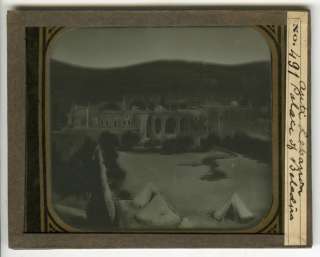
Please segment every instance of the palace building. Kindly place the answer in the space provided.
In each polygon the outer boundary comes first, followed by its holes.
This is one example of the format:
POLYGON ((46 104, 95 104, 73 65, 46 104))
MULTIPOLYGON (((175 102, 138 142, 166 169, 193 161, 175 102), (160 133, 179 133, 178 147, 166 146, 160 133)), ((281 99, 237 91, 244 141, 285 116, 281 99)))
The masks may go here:
POLYGON ((67 116, 67 129, 89 130, 99 133, 104 131, 108 131, 117 135, 121 135, 125 132, 130 131, 140 134, 141 142, 145 142, 149 140, 157 140, 162 141, 180 136, 191 136, 197 144, 201 138, 208 136, 211 132, 222 138, 228 136, 232 136, 238 132, 248 133, 255 137, 266 138, 270 138, 271 134, 271 129, 269 119, 263 117, 263 112, 250 107, 242 107, 235 104, 224 105, 218 104, 205 104, 185 103, 181 104, 177 101, 164 104, 154 101, 154 105, 142 108, 138 107, 133 104, 128 105, 127 101, 123 101, 115 104, 102 103, 100 104, 83 106, 73 105, 67 116))
POLYGON ((100 106, 85 106, 73 105, 68 115, 67 129, 93 129, 101 131, 108 131, 115 134, 121 134, 127 131, 132 131, 140 134, 141 140, 142 142, 152 139, 156 139, 162 141, 169 138, 173 138, 179 136, 185 136, 200 137, 207 134, 207 124, 208 124, 206 111, 200 108, 198 109, 181 109, 169 110, 160 105, 151 110, 148 109, 142 110, 133 106, 130 109, 123 106, 116 110, 106 109, 100 106))

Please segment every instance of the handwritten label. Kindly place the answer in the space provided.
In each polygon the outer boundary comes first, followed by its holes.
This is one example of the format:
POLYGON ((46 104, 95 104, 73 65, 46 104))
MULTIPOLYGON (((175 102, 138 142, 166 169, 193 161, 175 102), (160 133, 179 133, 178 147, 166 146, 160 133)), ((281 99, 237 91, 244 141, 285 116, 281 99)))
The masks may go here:
POLYGON ((308 50, 307 38, 308 36, 308 14, 305 12, 287 12, 287 41, 286 86, 286 120, 285 143, 285 238, 285 245, 298 246, 306 245, 307 241, 307 141, 307 117, 308 109, 307 100, 308 50))

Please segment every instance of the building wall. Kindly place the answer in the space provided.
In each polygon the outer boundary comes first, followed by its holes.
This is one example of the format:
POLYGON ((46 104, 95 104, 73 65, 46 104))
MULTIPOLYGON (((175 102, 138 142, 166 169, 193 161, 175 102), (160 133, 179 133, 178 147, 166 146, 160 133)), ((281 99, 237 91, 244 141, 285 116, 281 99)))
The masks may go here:
POLYGON ((126 131, 137 131, 141 136, 141 140, 144 141, 156 139, 162 141, 169 138, 173 138, 179 136, 197 136, 202 135, 207 132, 207 123, 203 115, 196 115, 188 111, 178 112, 180 111, 107 111, 97 112, 92 110, 88 107, 78 107, 72 109, 68 116, 68 127, 73 129, 84 128, 92 128, 106 130, 116 134, 120 134, 126 131))
POLYGON ((244 132, 256 136, 268 138, 271 134, 270 122, 265 118, 261 118, 259 112, 246 108, 233 108, 228 106, 224 106, 201 109, 169 110, 161 109, 154 111, 128 110, 110 111, 98 111, 93 108, 77 106, 70 111, 68 118, 68 127, 76 129, 79 128, 91 128, 110 131, 115 134, 121 134, 126 131, 134 131, 140 134, 142 143, 149 140, 158 140, 162 141, 169 138, 173 138, 179 136, 191 136, 197 139, 207 136, 209 133, 213 133, 222 138, 233 135, 238 132, 244 132))
POLYGON ((242 132, 254 137, 269 138, 271 137, 271 124, 270 120, 266 117, 262 117, 261 112, 248 108, 211 108, 208 113, 208 126, 210 133, 214 133, 221 138, 232 136, 236 133, 242 132))
POLYGON ((147 130, 146 137, 150 139, 156 139, 161 141, 169 138, 173 138, 179 136, 190 136, 195 137, 205 135, 207 131, 206 122, 203 116, 197 116, 190 113, 184 113, 178 112, 172 111, 174 112, 168 112, 154 113, 149 115, 147 123, 147 130))

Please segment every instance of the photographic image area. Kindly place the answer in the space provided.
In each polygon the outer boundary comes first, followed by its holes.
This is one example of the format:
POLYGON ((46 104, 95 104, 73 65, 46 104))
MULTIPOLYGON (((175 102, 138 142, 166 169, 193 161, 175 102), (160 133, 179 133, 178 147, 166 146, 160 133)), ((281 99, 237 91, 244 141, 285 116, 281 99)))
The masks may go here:
POLYGON ((49 78, 50 148, 50 205, 58 217, 66 224, 81 232, 140 231, 179 231, 240 231, 254 227, 267 215, 272 205, 272 83, 271 52, 263 35, 254 27, 160 28, 64 28, 51 43, 48 59, 49 78))

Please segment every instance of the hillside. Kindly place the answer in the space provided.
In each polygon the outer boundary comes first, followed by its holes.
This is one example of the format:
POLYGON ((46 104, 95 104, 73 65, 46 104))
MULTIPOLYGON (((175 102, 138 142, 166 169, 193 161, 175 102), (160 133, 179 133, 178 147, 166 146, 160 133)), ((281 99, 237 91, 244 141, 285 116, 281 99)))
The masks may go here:
POLYGON ((80 104, 97 103, 103 101, 119 100, 124 95, 128 96, 133 95, 142 95, 146 97, 156 95, 183 97, 206 97, 211 96, 216 102, 228 102, 235 100, 249 102, 255 106, 262 106, 268 104, 270 100, 271 91, 271 70, 270 63, 261 62, 230 66, 224 65, 195 62, 175 61, 158 61, 118 68, 108 69, 96 69, 74 66, 56 61, 51 61, 50 66, 50 81, 52 101, 53 119, 54 126, 57 127, 64 123, 65 115, 67 111, 73 103, 80 104))

